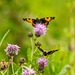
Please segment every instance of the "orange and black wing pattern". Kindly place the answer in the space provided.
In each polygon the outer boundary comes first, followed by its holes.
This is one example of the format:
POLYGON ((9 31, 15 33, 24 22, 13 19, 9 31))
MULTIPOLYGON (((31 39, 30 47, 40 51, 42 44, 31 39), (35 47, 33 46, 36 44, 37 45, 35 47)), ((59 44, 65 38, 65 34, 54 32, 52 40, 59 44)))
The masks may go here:
POLYGON ((35 46, 37 46, 38 49, 42 52, 44 52, 36 43, 35 46))
POLYGON ((40 51, 43 52, 44 57, 45 56, 52 54, 57 51, 59 50, 57 49, 58 50, 48 51, 43 50, 36 44, 35 44, 40 51))
POLYGON ((50 51, 46 54, 48 55, 52 54, 57 51, 59 50, 52 50, 54 51, 50 51))
POLYGON ((34 19, 28 18, 23 18, 23 20, 28 22, 32 23, 32 24, 35 28, 36 24, 37 23, 43 23, 47 28, 48 23, 49 25, 49 21, 50 21, 56 17, 45 17, 47 18, 43 18, 39 19, 38 18, 34 19))
POLYGON ((35 22, 36 20, 35 19, 27 18, 23 18, 23 20, 28 22, 32 23, 32 24, 35 28, 35 22))
POLYGON ((43 24, 44 22, 45 27, 46 25, 46 28, 49 23, 49 21, 50 21, 56 17, 48 17, 40 19, 42 22, 43 24))

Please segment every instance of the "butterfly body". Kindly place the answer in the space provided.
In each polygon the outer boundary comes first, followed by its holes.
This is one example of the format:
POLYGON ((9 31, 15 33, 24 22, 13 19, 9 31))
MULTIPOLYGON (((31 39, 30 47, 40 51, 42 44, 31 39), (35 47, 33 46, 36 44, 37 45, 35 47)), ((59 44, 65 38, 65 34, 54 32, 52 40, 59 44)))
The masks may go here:
POLYGON ((27 22, 33 23, 31 24, 35 27, 37 23, 39 23, 44 24, 47 28, 48 23, 49 25, 49 21, 50 21, 56 17, 46 17, 48 18, 44 18, 38 19, 39 18, 34 19, 28 18, 23 18, 24 21, 29 21, 27 22))
POLYGON ((49 51, 43 50, 36 44, 35 44, 40 51, 43 52, 44 57, 45 56, 52 54, 57 51, 59 50, 55 50, 49 51))
POLYGON ((49 52, 44 50, 43 53, 44 56, 47 56, 48 53, 49 52))

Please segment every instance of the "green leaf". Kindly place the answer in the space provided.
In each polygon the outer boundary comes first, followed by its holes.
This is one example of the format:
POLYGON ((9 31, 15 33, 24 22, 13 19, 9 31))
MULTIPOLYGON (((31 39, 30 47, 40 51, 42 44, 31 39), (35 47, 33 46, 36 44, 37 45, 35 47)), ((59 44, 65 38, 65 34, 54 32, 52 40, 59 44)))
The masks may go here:
POLYGON ((2 43, 5 38, 10 31, 10 28, 4 35, 2 39, 1 38, 0 47, 2 43))
POLYGON ((50 74, 54 75, 53 74, 53 71, 52 66, 54 66, 50 64, 52 63, 48 62, 48 66, 50 74))
POLYGON ((71 65, 65 65, 61 71, 60 71, 59 75, 66 75, 67 71, 68 68, 69 70, 70 66, 71 65))
POLYGON ((13 62, 14 72, 16 72, 19 67, 13 62))

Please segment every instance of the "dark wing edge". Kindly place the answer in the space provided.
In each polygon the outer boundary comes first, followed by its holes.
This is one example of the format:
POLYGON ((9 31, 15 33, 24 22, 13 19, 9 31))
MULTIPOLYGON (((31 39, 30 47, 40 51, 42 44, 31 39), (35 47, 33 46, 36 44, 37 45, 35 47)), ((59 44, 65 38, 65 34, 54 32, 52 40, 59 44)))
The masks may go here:
POLYGON ((32 23, 32 24, 35 28, 35 23, 33 22, 37 21, 35 19, 27 18, 23 18, 23 20, 28 22, 32 23))
POLYGON ((49 22, 50 21, 53 19, 55 19, 55 17, 45 17, 47 18, 42 18, 39 20, 43 20, 44 22, 44 20, 49 22))
POLYGON ((59 50, 59 49, 51 51, 50 51, 46 54, 50 55, 48 54, 53 54, 55 52, 59 50))
POLYGON ((40 51, 44 52, 36 43, 35 46, 37 46, 37 47, 40 51))
POLYGON ((23 18, 24 21, 29 21, 27 22, 33 23, 34 20, 35 22, 35 19, 27 18, 23 18))
POLYGON ((45 17, 47 18, 42 18, 40 19, 42 23, 45 23, 43 24, 47 27, 49 23, 49 21, 50 21, 56 17, 45 17))

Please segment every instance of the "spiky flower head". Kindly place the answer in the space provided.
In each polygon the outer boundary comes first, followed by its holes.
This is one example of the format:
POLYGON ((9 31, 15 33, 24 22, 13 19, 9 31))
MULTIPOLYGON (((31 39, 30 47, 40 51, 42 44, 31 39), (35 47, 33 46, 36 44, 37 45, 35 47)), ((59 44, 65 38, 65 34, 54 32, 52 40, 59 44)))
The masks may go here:
POLYGON ((39 23, 38 22, 34 28, 35 35, 38 37, 42 35, 45 35, 47 30, 48 30, 44 24, 39 23))
POLYGON ((18 52, 20 47, 16 45, 14 45, 8 44, 7 49, 6 47, 5 51, 8 56, 11 56, 18 55, 18 52))
POLYGON ((39 58, 37 63, 39 63, 38 71, 39 70, 44 70, 44 67, 48 65, 47 64, 48 60, 47 59, 42 57, 43 58, 39 58))
POLYGON ((21 74, 24 75, 36 75, 35 71, 33 70, 35 69, 31 69, 27 67, 26 66, 26 70, 21 74))

